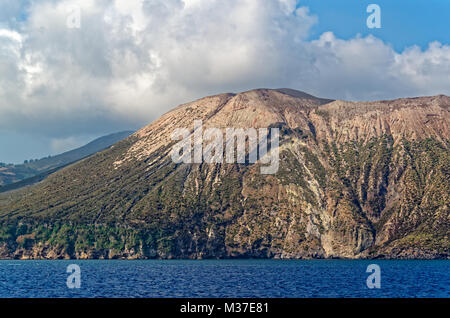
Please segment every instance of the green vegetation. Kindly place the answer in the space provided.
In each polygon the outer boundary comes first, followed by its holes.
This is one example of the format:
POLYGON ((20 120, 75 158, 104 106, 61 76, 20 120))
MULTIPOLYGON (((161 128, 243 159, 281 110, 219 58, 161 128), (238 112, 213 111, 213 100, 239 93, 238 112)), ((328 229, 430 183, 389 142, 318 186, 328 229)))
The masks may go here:
POLYGON ((130 160, 119 166, 113 165, 117 158, 123 158, 135 141, 134 137, 121 141, 113 147, 54 173, 39 184, 25 189, 0 194, 0 256, 17 257, 73 257, 106 258, 134 257, 139 258, 277 257, 281 255, 296 257, 325 257, 320 235, 330 235, 335 250, 343 250, 348 255, 354 255, 374 247, 374 236, 385 231, 387 225, 392 226, 391 233, 375 253, 383 250, 384 246, 407 246, 413 244, 447 255, 449 226, 448 220, 449 184, 449 150, 445 144, 432 138, 416 141, 399 140, 395 146, 390 134, 370 139, 365 142, 330 143, 302 137, 304 133, 298 130, 287 131, 284 137, 294 141, 284 145, 280 154, 280 167, 276 175, 260 175, 258 165, 232 164, 216 165, 202 164, 182 165, 173 163, 166 155, 171 146, 162 147, 148 157, 146 161, 130 160))

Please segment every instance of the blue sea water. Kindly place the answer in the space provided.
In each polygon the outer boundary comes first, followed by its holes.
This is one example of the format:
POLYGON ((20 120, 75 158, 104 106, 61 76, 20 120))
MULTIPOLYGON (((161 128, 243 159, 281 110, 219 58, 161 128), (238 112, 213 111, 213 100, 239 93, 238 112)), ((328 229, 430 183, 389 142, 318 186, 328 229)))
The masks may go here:
POLYGON ((450 260, 431 261, 399 260, 227 260, 0 260, 0 297, 359 297, 450 297, 450 260), (68 289, 66 281, 69 275, 66 271, 69 264, 78 264, 81 270, 81 288, 68 289), (372 273, 366 273, 368 264, 376 264, 380 266, 381 288, 368 288, 366 284, 367 277, 372 273))

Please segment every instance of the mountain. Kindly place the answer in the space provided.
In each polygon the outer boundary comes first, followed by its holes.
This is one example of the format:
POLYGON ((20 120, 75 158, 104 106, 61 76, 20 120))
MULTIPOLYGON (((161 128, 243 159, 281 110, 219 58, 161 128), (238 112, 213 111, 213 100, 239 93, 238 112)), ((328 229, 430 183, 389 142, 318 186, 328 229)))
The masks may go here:
POLYGON ((51 156, 37 160, 31 161, 27 161, 26 163, 17 165, 11 164, 0 164, 0 193, 11 189, 15 189, 22 186, 32 184, 43 179, 48 175, 56 171, 60 168, 107 148, 119 141, 127 137, 133 133, 132 131, 123 131, 98 138, 87 144, 81 147, 55 156, 51 156))
POLYGON ((450 97, 441 95, 371 102, 355 102, 323 99, 290 89, 258 89, 236 94, 219 94, 178 106, 154 122, 106 150, 60 170, 34 186, 0 195, 0 256, 4 258, 218 258, 241 257, 274 258, 450 258, 449 169, 449 113, 450 97), (279 168, 274 174, 261 174, 262 160, 252 163, 177 163, 172 160, 171 151, 178 142, 170 138, 176 128, 187 128, 194 135, 194 120, 202 120, 203 128, 279 128, 279 148, 270 143, 270 155, 279 150, 279 168))

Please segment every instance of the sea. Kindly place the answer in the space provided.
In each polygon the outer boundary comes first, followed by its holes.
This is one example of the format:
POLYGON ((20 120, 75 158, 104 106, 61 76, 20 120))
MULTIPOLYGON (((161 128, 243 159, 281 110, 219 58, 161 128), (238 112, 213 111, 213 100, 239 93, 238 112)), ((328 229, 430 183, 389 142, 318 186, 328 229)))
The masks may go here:
POLYGON ((177 297, 188 298, 217 297, 310 298, 374 298, 394 297, 399 298, 450 298, 450 260, 444 260, 245 260, 238 260, 0 260, 0 298, 38 298, 76 298, 80 297, 97 298, 101 297, 150 298, 158 297, 169 298, 177 297))

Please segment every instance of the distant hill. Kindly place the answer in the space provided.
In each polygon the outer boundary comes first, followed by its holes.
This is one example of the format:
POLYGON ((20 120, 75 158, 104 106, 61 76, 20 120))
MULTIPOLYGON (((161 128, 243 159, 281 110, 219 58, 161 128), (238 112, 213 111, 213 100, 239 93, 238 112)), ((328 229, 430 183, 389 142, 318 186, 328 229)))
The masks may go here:
POLYGON ((87 144, 81 147, 55 156, 51 156, 22 164, 16 164, 18 165, 0 163, 0 192, 3 192, 40 181, 45 178, 48 174, 58 170, 60 168, 96 153, 109 147, 119 141, 127 137, 133 133, 132 131, 122 131, 98 138, 87 144))

